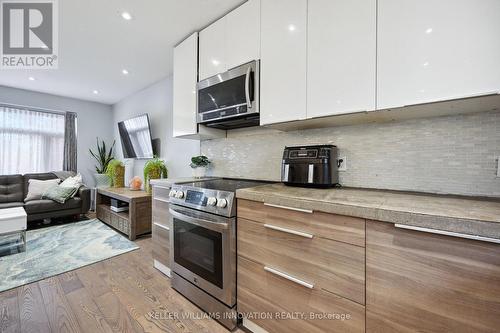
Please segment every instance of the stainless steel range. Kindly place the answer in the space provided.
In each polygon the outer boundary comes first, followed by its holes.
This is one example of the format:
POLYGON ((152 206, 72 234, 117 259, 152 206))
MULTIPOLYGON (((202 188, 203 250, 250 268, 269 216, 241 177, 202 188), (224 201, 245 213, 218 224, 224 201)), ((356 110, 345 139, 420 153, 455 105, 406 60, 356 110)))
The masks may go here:
POLYGON ((173 253, 172 276, 172 287, 181 293, 208 313, 216 314, 218 320, 229 329, 233 329, 236 325, 236 204, 235 193, 237 189, 252 187, 264 184, 264 182, 232 179, 212 179, 196 182, 173 185, 170 194, 170 213, 173 227, 171 247, 173 253))

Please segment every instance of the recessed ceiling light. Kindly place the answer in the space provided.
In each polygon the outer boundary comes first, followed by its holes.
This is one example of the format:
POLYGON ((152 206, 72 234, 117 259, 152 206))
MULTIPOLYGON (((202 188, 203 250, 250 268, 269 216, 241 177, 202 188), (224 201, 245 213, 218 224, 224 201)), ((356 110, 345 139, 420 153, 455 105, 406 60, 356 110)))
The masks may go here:
POLYGON ((216 59, 212 59, 212 61, 211 61, 214 66, 218 66, 220 63, 220 61, 216 59))
POLYGON ((27 80, 33 81, 37 80, 33 77, 31 76, 27 78, 29 79, 27 80))
POLYGON ((433 29, 431 28, 427 28, 429 29, 426 29, 425 33, 426 31, 426 34, 429 34, 433 32, 433 29))
POLYGON ((429 65, 429 61, 428 63, 427 61, 422 64, 423 67, 427 67, 429 65))
POLYGON ((97 90, 93 90, 93 94, 97 95, 98 93, 99 95, 99 91, 97 90))
POLYGON ((122 74, 124 75, 128 75, 129 73, 127 69, 122 69, 122 74))
POLYGON ((296 26, 292 24, 291 23, 288 27, 288 30, 291 31, 295 31, 296 30, 296 26))
POLYGON ((128 12, 125 11, 121 13, 121 17, 126 20, 131 20, 132 18, 131 14, 128 12))

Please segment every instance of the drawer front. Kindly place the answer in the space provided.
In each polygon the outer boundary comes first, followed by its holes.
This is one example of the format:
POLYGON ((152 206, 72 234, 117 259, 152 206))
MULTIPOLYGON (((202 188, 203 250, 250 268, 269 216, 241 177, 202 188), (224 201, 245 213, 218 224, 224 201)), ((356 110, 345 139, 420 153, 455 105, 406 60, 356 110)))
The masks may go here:
POLYGON ((264 319, 247 317, 253 322, 271 332, 363 332, 365 323, 365 308, 361 305, 328 292, 314 288, 309 288, 265 270, 265 266, 238 256, 238 312, 243 314, 262 313, 269 313, 273 315, 277 313, 294 313, 305 314, 298 320, 294 319, 273 317, 264 319), (316 316, 323 316, 314 318, 310 317, 311 312, 316 316), (336 319, 329 318, 325 320, 324 316, 331 316, 336 319))
POLYGON ((160 201, 156 199, 153 199, 152 208, 152 217, 153 223, 157 223, 162 225, 164 226, 168 226, 169 222, 169 203, 164 201, 160 201))
POLYGON ((169 202, 169 195, 170 189, 169 187, 165 187, 154 185, 153 187, 152 194, 152 198, 160 201, 169 202))
POLYGON ((270 224, 281 227, 297 230, 319 237, 330 239, 364 247, 365 245, 365 220, 363 219, 319 212, 311 212, 311 213, 293 210, 293 206, 289 209, 270 206, 263 203, 238 199, 238 217, 266 224, 270 224))
POLYGON ((165 226, 161 226, 157 224, 153 223, 152 231, 153 249, 153 258, 161 263, 167 267, 171 267, 170 262, 170 231, 165 228, 165 226))
POLYGON ((237 223, 238 233, 238 255, 281 271, 285 271, 302 280, 313 284, 314 288, 326 290, 361 304, 365 303, 365 248, 318 237, 309 238, 291 229, 275 230, 273 225, 267 225, 239 218, 237 223))

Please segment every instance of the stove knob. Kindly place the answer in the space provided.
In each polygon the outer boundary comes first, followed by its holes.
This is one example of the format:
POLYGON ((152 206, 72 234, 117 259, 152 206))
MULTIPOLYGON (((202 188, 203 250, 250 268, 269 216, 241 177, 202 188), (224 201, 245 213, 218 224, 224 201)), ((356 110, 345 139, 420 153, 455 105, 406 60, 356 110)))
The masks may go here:
POLYGON ((225 208, 227 205, 227 200, 225 199, 219 199, 217 203, 217 207, 221 208, 225 208))
POLYGON ((209 197, 207 201, 207 204, 210 206, 216 206, 217 202, 217 199, 214 197, 209 197))
POLYGON ((176 191, 175 190, 171 190, 169 193, 169 197, 175 197, 176 193, 176 191))
POLYGON ((177 191, 175 195, 176 198, 179 199, 180 199, 184 198, 184 192, 182 191, 177 191))

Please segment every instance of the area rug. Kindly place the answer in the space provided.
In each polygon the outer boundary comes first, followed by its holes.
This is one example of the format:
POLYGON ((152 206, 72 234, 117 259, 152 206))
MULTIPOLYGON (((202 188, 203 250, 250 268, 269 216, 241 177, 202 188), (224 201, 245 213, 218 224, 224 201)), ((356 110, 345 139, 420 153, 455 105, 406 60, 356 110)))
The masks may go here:
POLYGON ((137 245, 95 218, 91 220, 27 231, 27 251, 0 257, 0 292, 37 281, 91 264, 137 249, 137 245))

